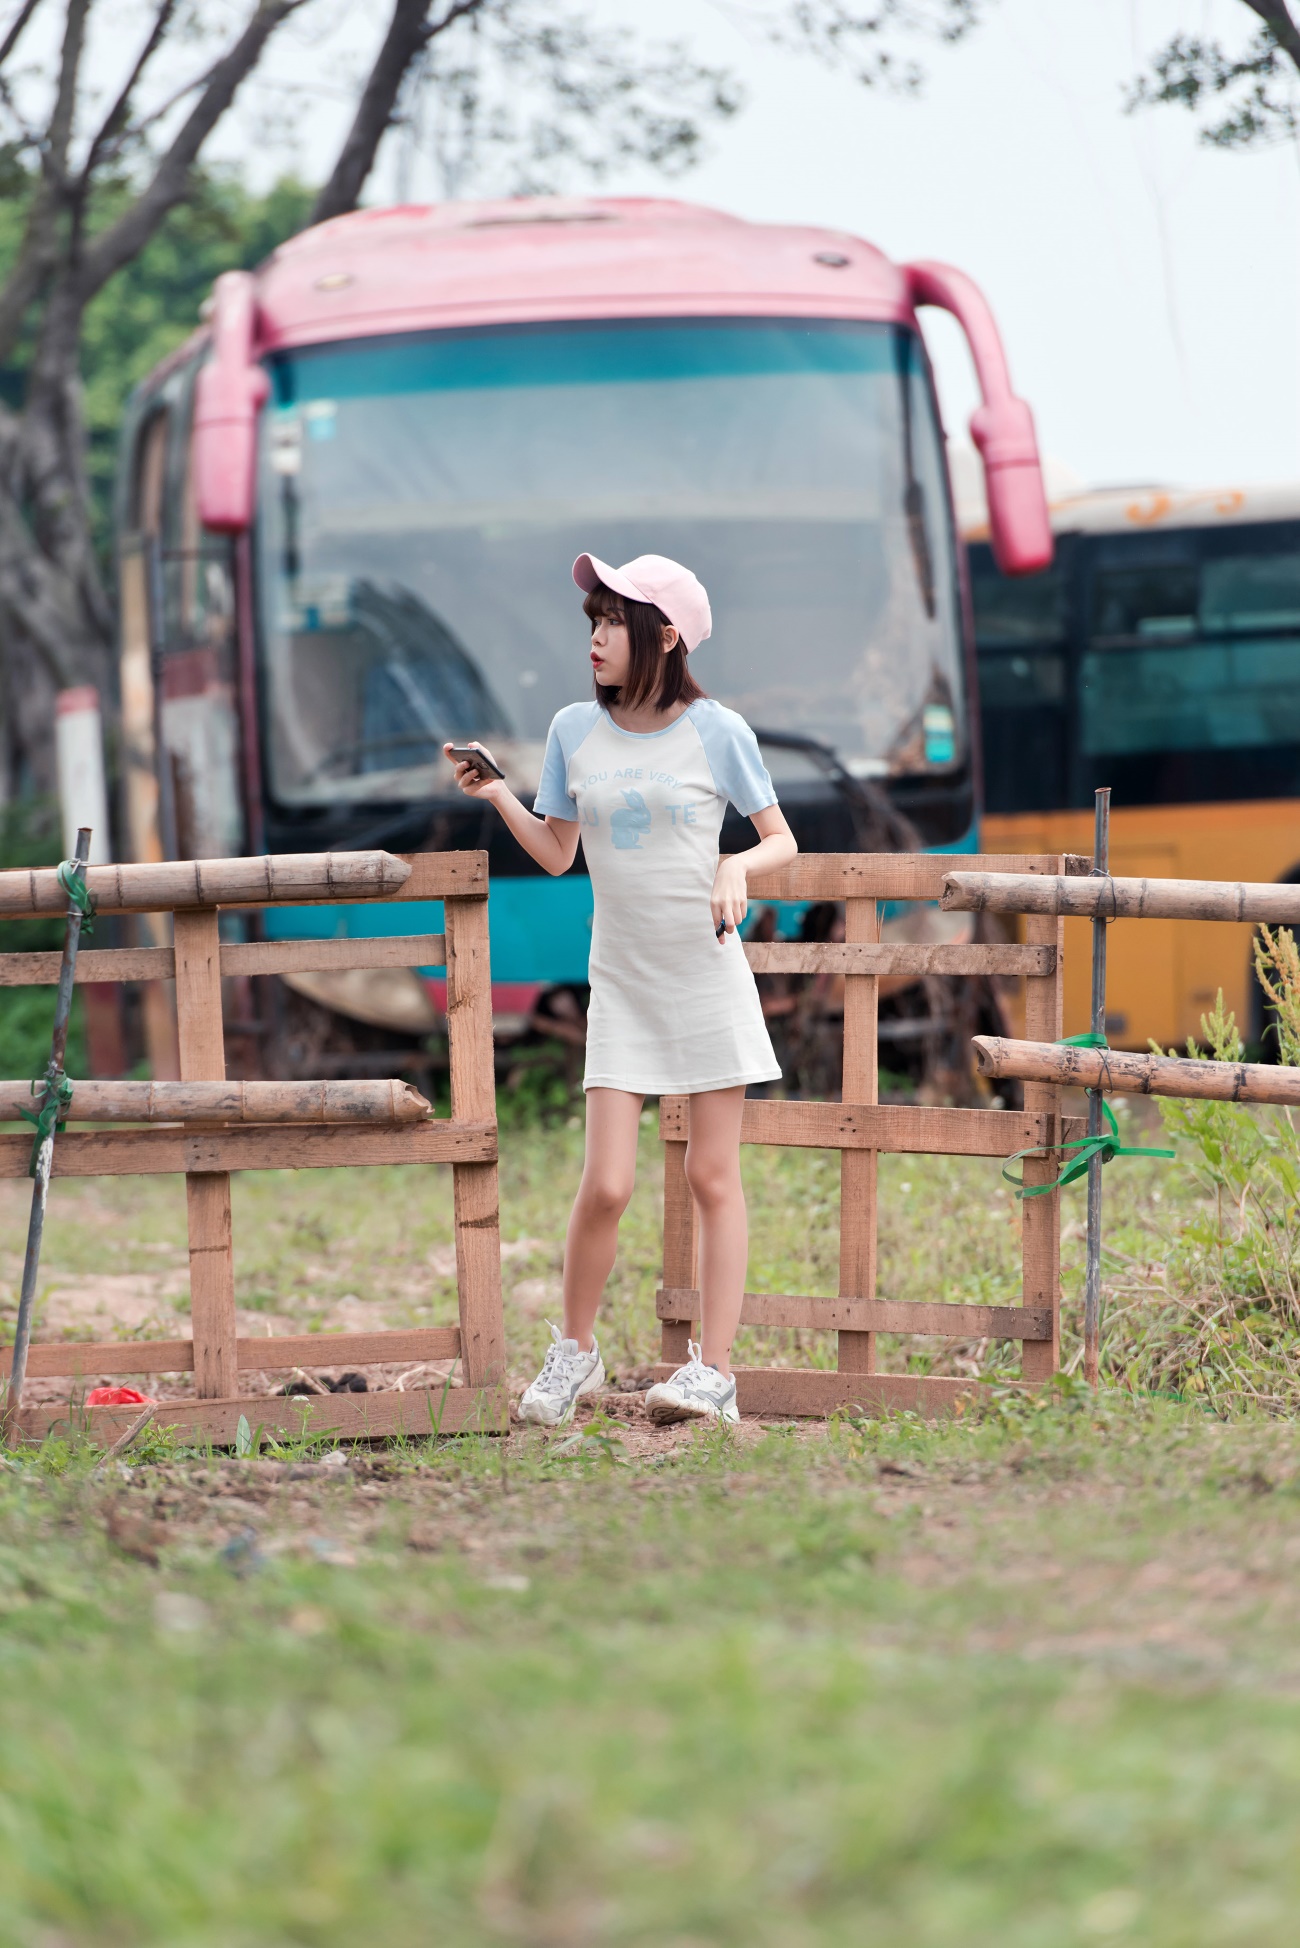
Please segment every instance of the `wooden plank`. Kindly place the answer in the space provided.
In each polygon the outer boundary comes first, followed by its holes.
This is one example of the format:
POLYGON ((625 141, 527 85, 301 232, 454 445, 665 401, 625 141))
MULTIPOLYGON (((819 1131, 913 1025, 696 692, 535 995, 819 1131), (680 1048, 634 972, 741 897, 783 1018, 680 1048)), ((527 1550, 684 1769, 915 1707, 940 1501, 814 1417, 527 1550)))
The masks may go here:
MULTIPOLYGON (((236 1340, 238 1371, 276 1371, 299 1367, 309 1370, 343 1365, 354 1366, 456 1359, 460 1352, 459 1328, 441 1327, 361 1333, 328 1333, 242 1337, 236 1340)), ((119 1374, 179 1373, 193 1370, 193 1342, 188 1339, 166 1340, 116 1340, 108 1342, 58 1342, 35 1345, 29 1351, 28 1374, 37 1377, 119 1374)), ((0 1348, 0 1379, 9 1373, 10 1351, 0 1348)))
MULTIPOLYGON (((1060 1244, 1060 1193, 1054 1192, 1022 1200, 1022 1303, 1029 1308, 1049 1310, 1052 1330, 1038 1340, 1025 1341, 1022 1350, 1022 1375, 1028 1381, 1040 1382, 1050 1378, 1059 1366, 1060 1244)), ((1057 950, 1059 971, 1052 977, 1026 980, 1026 1034, 1029 1039, 1054 1041, 1061 1036, 1063 921, 1049 916, 1031 915, 1025 921, 1025 937, 1030 944, 1053 945, 1057 950)), ((1059 1090, 1050 1084, 1030 1082, 1024 1085, 1025 1112, 1046 1121, 1052 1133, 1044 1141, 1055 1141, 1060 1107, 1059 1090)), ((1025 1158, 1022 1172, 1027 1186, 1051 1183, 1059 1173, 1060 1157, 1025 1158)))
POLYGON ((233 1387, 236 1368, 232 1216, 229 1174, 213 1172, 187 1174, 186 1183, 192 1328, 194 1333, 196 1389, 204 1397, 218 1397, 233 1387))
POLYGON ((459 1327, 426 1328, 243 1337, 237 1340, 238 1371, 275 1371, 298 1365, 306 1369, 340 1365, 359 1366, 458 1359, 462 1348, 459 1327))
MULTIPOLYGON (((129 949, 80 949, 74 978, 78 984, 115 982, 170 980, 174 978, 174 952, 168 947, 144 947, 129 949)), ((62 954, 56 952, 0 953, 0 987, 57 985, 62 954)))
MULTIPOLYGON (((664 1142, 663 1278, 666 1287, 695 1287, 698 1276, 698 1216, 686 1176, 685 1164, 689 1123, 689 1096, 662 1099, 675 1105, 680 1119, 680 1138, 664 1142)), ((664 1320, 661 1331, 661 1357, 670 1372, 688 1360, 688 1342, 700 1317, 699 1309, 691 1316, 679 1321, 664 1320)))
POLYGON ((244 975, 259 976, 303 972, 347 971, 376 968, 411 968, 445 965, 445 934, 416 935, 322 940, 295 940, 224 944, 221 951, 222 976, 244 975))
MULTIPOLYGON (((839 1293, 874 1300, 877 1274, 878 1150, 854 1148, 840 1152, 839 1293)), ((878 1096, 878 977, 860 972, 845 974, 844 1005, 842 1106, 877 1105, 878 1096)), ((875 899, 850 898, 846 904, 846 944, 876 947, 880 940, 879 904, 875 899)), ((876 1369, 875 1343, 869 1330, 844 1329, 839 1332, 837 1365, 842 1372, 869 1373, 876 1369)))
MULTIPOLYGON (((736 1368, 737 1402, 742 1416, 824 1418, 840 1407, 870 1416, 909 1411, 932 1417, 949 1414, 974 1393, 979 1383, 946 1377, 856 1373, 843 1371, 736 1368)), ((672 1368, 656 1366, 655 1380, 669 1377, 672 1368)))
POLYGON ((399 891, 390 897, 397 902, 435 900, 451 897, 483 899, 487 897, 489 881, 487 852, 482 850, 426 852, 399 855, 411 868, 411 877, 399 891))
MULTIPOLYGON (((873 1106, 794 1101, 763 1100, 745 1103, 741 1142, 774 1146, 880 1150, 887 1153, 969 1155, 1005 1158, 1018 1150, 1056 1140, 1051 1112, 1036 1113, 888 1104, 873 1106)), ((685 1097, 664 1097, 660 1105, 660 1135, 666 1142, 685 1141, 685 1097)), ((1085 1118, 1068 1118, 1060 1140, 1066 1141, 1087 1132, 1085 1118)))
MULTIPOLYGON (((154 1424, 193 1439, 209 1438, 218 1446, 233 1446, 240 1416, 267 1434, 292 1437, 305 1430, 345 1440, 381 1439, 403 1434, 414 1437, 442 1434, 506 1434, 509 1430, 509 1400, 504 1388, 438 1388, 365 1394, 333 1394, 326 1396, 252 1396, 165 1402, 154 1424)), ((105 1446, 129 1428, 138 1410, 131 1408, 72 1409, 55 1405, 25 1408, 19 1421, 24 1438, 38 1440, 52 1430, 78 1429, 105 1446)))
POLYGON ((794 900, 864 898, 883 900, 939 900, 947 874, 958 871, 1022 874, 1057 873, 1061 855, 982 855, 830 853, 801 855, 780 873, 750 879, 749 900, 794 900))
MULTIPOLYGON (((754 1327, 864 1333, 885 1332, 963 1338, 987 1337, 1011 1340, 1042 1337, 1052 1329, 1050 1309, 968 1304, 870 1300, 857 1297, 817 1297, 745 1293, 740 1323, 754 1327)), ((664 1289, 656 1294, 656 1315, 662 1320, 692 1320, 699 1317, 699 1292, 694 1289, 664 1289)))
MULTIPOLYGON (((393 1079, 369 1081, 180 1082, 76 1081, 68 1108, 69 1120, 101 1124, 199 1122, 262 1126, 336 1125, 386 1126, 427 1121, 432 1106, 412 1085, 393 1079)), ((33 1105, 29 1083, 0 1081, 0 1120, 13 1121, 33 1105)))
MULTIPOLYGON (((55 1145, 53 1176, 70 1178, 170 1174, 201 1170, 264 1170, 490 1162, 498 1156, 496 1124, 461 1124, 450 1119, 417 1124, 370 1128, 342 1126, 293 1126, 202 1131, 163 1127, 98 1131, 67 1130, 55 1145)), ((31 1153, 31 1135, 0 1134, 0 1179, 26 1177, 31 1153)))
POLYGON ((1053 973, 1053 950, 1013 944, 925 944, 889 941, 880 944, 753 942, 745 943, 745 953, 753 972, 758 973, 920 976, 1041 975, 1053 973))
MULTIPOLYGON (((189 1243, 191 1312, 196 1392, 202 1397, 222 1398, 235 1392, 237 1369, 235 1346, 236 1330, 230 1179, 226 1171, 187 1171, 186 1184, 189 1243)), ((182 1081, 223 1080, 225 1075, 218 914, 212 909, 174 913, 178 1037, 182 1081)))
MULTIPOLYGON (((369 968, 442 966, 445 962, 445 936, 441 934, 221 944, 221 976, 247 975, 258 976, 298 972, 320 972, 369 968)), ((78 984, 88 983, 172 980, 175 972, 173 949, 153 948, 84 950, 79 954, 75 978, 78 984)), ((0 986, 57 985, 61 957, 59 953, 0 954, 0 986)))
MULTIPOLYGON (((126 913, 197 910, 226 905, 296 904, 377 899, 397 892, 411 876, 411 864, 382 850, 374 850, 90 866, 84 877, 97 911, 126 913)), ((55 868, 0 872, 0 916, 65 912, 68 897, 59 885, 55 868)))
POLYGON ((1185 919, 1295 926, 1300 923, 1300 885, 1289 883, 1216 882, 1199 880, 1019 875, 1005 876, 955 870, 946 879, 941 905, 947 910, 970 911, 983 910, 1081 917, 1185 919))
MULTIPOLYGON (((504 1376, 506 1359, 501 1284, 498 1171, 495 1161, 480 1163, 457 1162, 453 1167, 454 1217, 464 1374, 470 1386, 494 1384, 504 1376)), ((488 910, 484 900, 456 898, 446 900, 449 1063, 453 1116, 469 1121, 496 1121, 488 910)))

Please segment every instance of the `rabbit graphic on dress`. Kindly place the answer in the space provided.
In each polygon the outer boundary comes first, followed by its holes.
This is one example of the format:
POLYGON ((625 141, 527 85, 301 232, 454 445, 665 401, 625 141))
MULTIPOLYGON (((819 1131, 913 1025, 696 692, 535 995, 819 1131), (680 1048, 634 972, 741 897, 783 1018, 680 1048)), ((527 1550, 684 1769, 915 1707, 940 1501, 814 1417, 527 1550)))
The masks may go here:
POLYGON ((640 849, 639 834, 650 830, 652 820, 650 811, 641 793, 634 789, 625 789, 622 794, 627 805, 615 809, 610 815, 611 838, 615 849, 640 849))

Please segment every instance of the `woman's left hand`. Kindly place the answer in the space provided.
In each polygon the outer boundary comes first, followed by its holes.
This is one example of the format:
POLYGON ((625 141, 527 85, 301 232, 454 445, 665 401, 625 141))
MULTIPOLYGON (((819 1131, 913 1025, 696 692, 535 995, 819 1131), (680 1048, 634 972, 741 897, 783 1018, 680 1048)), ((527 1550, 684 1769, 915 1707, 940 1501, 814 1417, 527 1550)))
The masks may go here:
POLYGON ((740 858, 732 856, 720 860, 711 894, 711 906, 714 928, 721 941, 725 934, 736 931, 746 917, 748 903, 747 894, 747 871, 740 858))

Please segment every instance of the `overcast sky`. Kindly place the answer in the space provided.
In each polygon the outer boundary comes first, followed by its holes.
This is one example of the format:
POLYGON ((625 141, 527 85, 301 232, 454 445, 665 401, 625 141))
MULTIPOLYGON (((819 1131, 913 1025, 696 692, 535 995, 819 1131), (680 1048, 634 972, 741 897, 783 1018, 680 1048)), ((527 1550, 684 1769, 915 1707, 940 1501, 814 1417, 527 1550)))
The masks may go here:
MULTIPOLYGON (((1124 116, 1120 90, 1173 30, 1221 32, 1234 46, 1245 41, 1253 19, 1240 0, 998 0, 982 29, 954 49, 914 43, 930 74, 921 100, 890 98, 742 31, 722 0, 589 0, 596 18, 621 19, 659 37, 679 37, 744 80, 747 109, 718 132, 705 164, 672 186, 648 170, 629 171, 601 185, 603 192, 676 194, 758 219, 848 227, 897 258, 938 257, 963 267, 984 287, 1002 327, 1016 386, 1035 408, 1043 448, 1090 484, 1154 481, 1199 485, 1300 478, 1300 154, 1287 144, 1245 158, 1199 147, 1192 117, 1171 108, 1124 116)), ((932 312, 924 317, 951 431, 964 423, 974 387, 956 325, 932 312)), ((299 167, 314 176, 327 169, 343 103, 306 118, 299 167)), ((395 156, 386 155, 368 200, 392 200, 395 156)), ((350 17, 378 22, 387 10, 368 3, 350 17)))

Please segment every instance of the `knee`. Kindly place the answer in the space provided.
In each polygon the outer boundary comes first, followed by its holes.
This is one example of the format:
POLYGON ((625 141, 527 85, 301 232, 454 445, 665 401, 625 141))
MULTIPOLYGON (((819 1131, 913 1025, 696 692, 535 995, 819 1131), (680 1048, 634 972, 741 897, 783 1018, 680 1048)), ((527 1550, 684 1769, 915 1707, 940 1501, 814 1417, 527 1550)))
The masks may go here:
POLYGON ((698 1207, 702 1210, 718 1209, 741 1195, 741 1184, 738 1160, 728 1159, 718 1160, 697 1158, 692 1159, 688 1150, 685 1169, 689 1188, 698 1207))
POLYGON ((634 1182, 632 1178, 603 1171, 584 1174, 578 1198, 578 1203, 585 1217, 592 1221, 616 1221, 622 1216, 631 1198, 634 1182))

